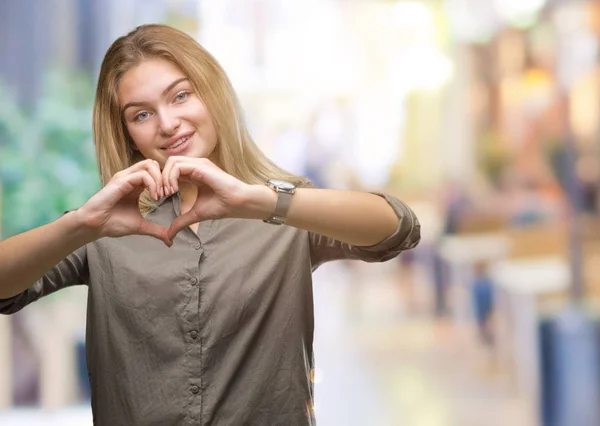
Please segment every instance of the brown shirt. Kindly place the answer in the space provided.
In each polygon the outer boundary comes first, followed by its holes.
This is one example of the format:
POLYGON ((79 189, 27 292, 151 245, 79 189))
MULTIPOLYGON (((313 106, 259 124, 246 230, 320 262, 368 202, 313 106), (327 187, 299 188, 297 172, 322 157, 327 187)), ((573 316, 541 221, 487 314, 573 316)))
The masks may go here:
MULTIPOLYGON (((86 334, 87 361, 92 393, 94 424, 102 426, 233 425, 314 425, 312 414, 313 387, 310 376, 313 368, 313 300, 311 272, 324 262, 337 259, 358 259, 370 262, 386 261, 417 244, 420 238, 420 226, 413 212, 403 202, 382 193, 401 220, 393 235, 375 246, 357 247, 293 227, 266 224, 259 220, 227 219, 201 222, 197 234, 187 227, 177 235, 170 249, 160 241, 143 235, 100 239, 77 250, 49 271, 28 290, 10 299, 0 301, 0 313, 11 314, 43 296, 67 286, 87 283, 89 289, 86 334)), ((148 216, 149 220, 167 227, 180 213, 180 197, 176 194, 164 200, 148 216)))

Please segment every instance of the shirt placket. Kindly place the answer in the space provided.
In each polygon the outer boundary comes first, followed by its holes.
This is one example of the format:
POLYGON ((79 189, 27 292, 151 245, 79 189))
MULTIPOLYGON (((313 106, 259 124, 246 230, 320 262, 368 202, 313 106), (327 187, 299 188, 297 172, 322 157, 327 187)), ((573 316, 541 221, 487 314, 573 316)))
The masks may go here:
MULTIPOLYGON (((189 394, 188 415, 191 425, 202 425, 202 404, 203 400, 202 359, 203 342, 201 330, 200 313, 202 306, 202 288, 203 278, 201 274, 201 265, 205 257, 204 247, 198 235, 189 228, 183 230, 185 243, 189 247, 191 263, 184 266, 189 273, 187 285, 191 295, 184 319, 186 325, 185 338, 187 347, 186 356, 187 390, 185 391, 189 394)), ((176 215, 180 215, 180 199, 177 195, 174 199, 174 207, 176 215)))

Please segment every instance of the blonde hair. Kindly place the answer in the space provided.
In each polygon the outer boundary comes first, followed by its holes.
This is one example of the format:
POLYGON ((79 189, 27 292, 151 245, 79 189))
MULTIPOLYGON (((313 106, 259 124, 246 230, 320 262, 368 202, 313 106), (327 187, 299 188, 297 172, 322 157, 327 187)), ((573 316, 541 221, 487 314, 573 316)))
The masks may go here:
MULTIPOLYGON (((282 169, 269 160, 252 139, 245 124, 239 100, 225 72, 215 58, 190 36, 169 26, 153 24, 139 26, 128 34, 117 39, 109 48, 102 63, 99 76, 93 115, 93 128, 99 172, 103 185, 107 184, 114 174, 144 159, 134 148, 134 144, 122 119, 122 112, 117 93, 119 82, 125 73, 145 59, 160 58, 172 62, 182 70, 211 113, 218 137, 216 152, 220 165, 225 172, 249 184, 263 184, 269 179, 281 179, 303 186, 310 185, 308 179, 294 175, 282 169)), ((140 210, 144 213, 156 208, 156 204, 145 191, 140 198, 140 210)))

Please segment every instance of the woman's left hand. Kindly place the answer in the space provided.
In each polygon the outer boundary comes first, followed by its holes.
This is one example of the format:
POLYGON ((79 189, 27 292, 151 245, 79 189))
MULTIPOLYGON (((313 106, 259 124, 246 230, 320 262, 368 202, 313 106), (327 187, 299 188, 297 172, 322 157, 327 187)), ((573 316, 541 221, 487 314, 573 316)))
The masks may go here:
POLYGON ((209 160, 205 158, 194 158, 183 156, 173 156, 168 159, 162 172, 163 182, 166 187, 166 193, 173 193, 179 190, 178 179, 190 182, 197 186, 197 198, 190 210, 180 215, 171 225, 168 231, 168 237, 172 240, 177 233, 186 227, 203 220, 224 218, 231 217, 260 219, 267 218, 275 207, 276 201, 276 194, 264 185, 251 185, 241 181, 225 172, 209 160))

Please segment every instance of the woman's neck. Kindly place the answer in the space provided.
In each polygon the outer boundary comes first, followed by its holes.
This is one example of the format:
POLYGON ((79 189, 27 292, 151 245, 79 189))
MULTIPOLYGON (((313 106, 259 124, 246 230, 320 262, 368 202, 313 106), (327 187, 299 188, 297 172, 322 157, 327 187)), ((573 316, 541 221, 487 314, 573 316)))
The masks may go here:
POLYGON ((197 186, 192 183, 183 181, 179 181, 179 185, 181 202, 181 212, 182 214, 190 210, 196 200, 197 196, 197 186))

